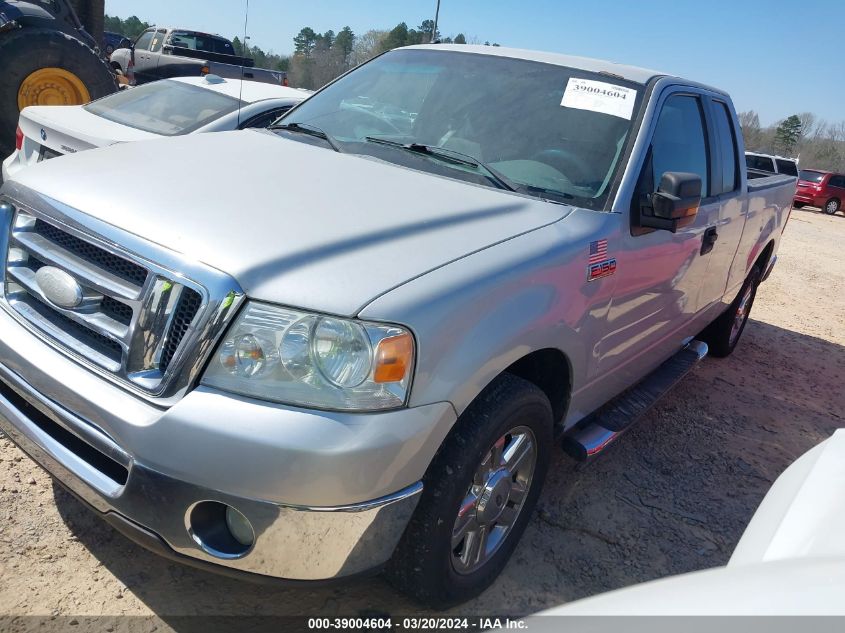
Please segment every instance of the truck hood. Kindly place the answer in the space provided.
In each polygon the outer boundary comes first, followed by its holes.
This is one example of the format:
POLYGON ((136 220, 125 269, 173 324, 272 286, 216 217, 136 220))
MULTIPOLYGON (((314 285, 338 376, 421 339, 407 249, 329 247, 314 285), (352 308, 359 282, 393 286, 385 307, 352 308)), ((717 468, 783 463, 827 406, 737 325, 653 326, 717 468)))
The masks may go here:
POLYGON ((232 275, 252 298, 342 315, 353 315, 374 298, 415 277, 481 249, 562 219, 572 208, 425 173, 284 138, 265 131, 235 131, 113 146, 45 162, 20 172, 14 180, 43 195, 232 275))

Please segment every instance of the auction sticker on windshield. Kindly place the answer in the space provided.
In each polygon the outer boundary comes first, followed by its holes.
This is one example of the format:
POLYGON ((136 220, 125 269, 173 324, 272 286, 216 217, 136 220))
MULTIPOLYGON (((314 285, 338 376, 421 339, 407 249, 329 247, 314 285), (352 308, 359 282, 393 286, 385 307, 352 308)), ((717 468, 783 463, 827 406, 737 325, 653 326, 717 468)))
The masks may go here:
POLYGON ((604 82, 570 77, 561 102, 561 106, 597 112, 619 117, 627 120, 631 120, 637 90, 604 82))

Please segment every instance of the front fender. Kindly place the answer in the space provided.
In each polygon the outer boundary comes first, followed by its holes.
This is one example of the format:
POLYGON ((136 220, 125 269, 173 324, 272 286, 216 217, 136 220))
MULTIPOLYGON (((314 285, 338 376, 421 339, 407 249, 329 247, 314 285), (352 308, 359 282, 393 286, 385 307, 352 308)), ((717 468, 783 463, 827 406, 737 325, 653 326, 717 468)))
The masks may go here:
POLYGON ((113 51, 109 58, 111 65, 117 64, 125 75, 128 67, 128 61, 131 55, 131 49, 125 48, 121 48, 113 51))
POLYGON ((586 284, 585 238, 610 215, 578 211, 574 215, 581 215, 583 221, 565 219, 468 256, 415 279, 373 301, 360 312, 360 318, 401 323, 411 328, 417 339, 417 363, 410 406, 449 401, 461 413, 492 380, 516 361, 534 351, 550 348, 560 350, 569 361, 573 391, 578 389, 588 375, 592 357, 591 341, 598 339, 590 330, 602 322, 611 294, 610 284, 586 284))

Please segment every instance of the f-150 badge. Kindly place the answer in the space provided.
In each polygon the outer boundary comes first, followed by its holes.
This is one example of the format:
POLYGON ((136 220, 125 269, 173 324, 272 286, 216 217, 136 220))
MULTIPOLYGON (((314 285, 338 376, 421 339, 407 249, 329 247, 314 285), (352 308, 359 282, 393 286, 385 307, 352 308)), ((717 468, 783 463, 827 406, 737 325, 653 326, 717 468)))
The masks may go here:
POLYGON ((616 270, 617 264, 615 258, 608 258, 607 241, 606 239, 590 242, 589 248, 588 269, 588 281, 593 281, 614 274, 616 270))

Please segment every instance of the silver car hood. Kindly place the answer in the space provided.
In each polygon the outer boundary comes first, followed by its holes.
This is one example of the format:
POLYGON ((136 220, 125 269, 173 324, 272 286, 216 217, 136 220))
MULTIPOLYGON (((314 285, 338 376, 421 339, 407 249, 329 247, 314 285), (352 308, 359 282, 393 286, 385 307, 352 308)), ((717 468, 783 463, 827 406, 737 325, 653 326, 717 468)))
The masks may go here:
POLYGON ((343 315, 353 315, 374 298, 415 277, 488 246, 554 222, 567 215, 571 208, 417 171, 284 138, 262 130, 198 135, 114 146, 48 161, 21 172, 15 181, 46 196, 234 276, 251 298, 343 315))

